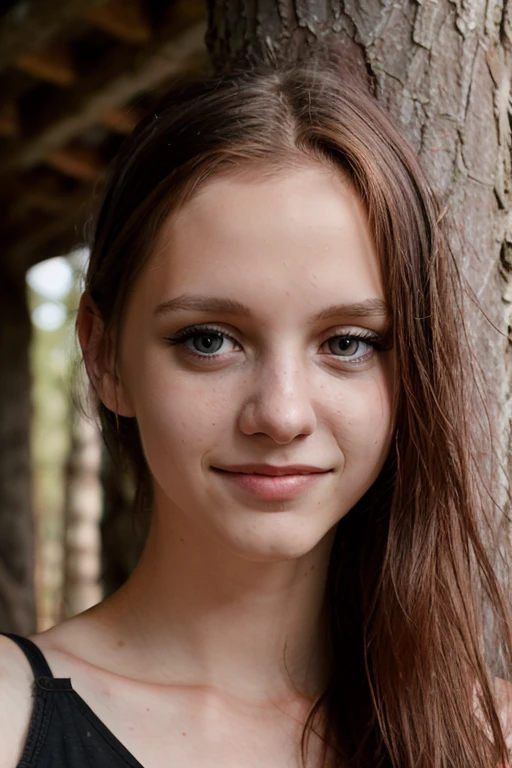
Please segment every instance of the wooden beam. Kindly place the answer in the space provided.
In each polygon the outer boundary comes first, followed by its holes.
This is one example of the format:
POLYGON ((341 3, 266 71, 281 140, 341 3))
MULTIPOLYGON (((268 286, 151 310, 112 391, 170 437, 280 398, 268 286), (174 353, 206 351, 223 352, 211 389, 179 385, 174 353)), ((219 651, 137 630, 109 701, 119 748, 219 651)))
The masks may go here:
POLYGON ((48 258, 64 254, 75 248, 79 247, 84 243, 83 229, 88 217, 92 210, 92 202, 78 210, 74 209, 63 215, 48 218, 45 223, 33 228, 34 214, 27 216, 26 220, 20 222, 15 232, 11 232, 9 237, 5 242, 5 255, 0 257, 0 264, 6 261, 11 265, 15 265, 16 269, 24 272, 33 265, 48 258))
POLYGON ((34 86, 34 82, 33 77, 25 73, 14 67, 5 72, 0 74, 0 96, 2 104, 11 103, 15 104, 21 100, 34 86))
POLYGON ((108 110, 101 118, 100 123, 114 132, 123 135, 129 135, 139 121, 141 116, 135 108, 120 107, 108 110))
POLYGON ((40 48, 50 42, 67 24, 83 14, 87 8, 101 6, 106 0, 38 0, 31 2, 19 2, 0 18, 0 71, 4 70, 14 62, 18 57, 31 50, 40 48))
POLYGON ((16 105, 17 104, 11 103, 0 105, 0 136, 7 137, 19 136, 19 118, 16 105))
POLYGON ((88 8, 84 14, 84 18, 96 26, 124 42, 139 44, 148 42, 152 35, 152 30, 145 12, 142 0, 111 0, 104 5, 88 8))
POLYGON ((38 79, 62 86, 68 86, 72 84, 76 81, 77 75, 73 62, 72 52, 70 46, 62 43, 52 43, 47 46, 37 51, 31 51, 23 54, 16 59, 15 63, 16 67, 38 79))
POLYGON ((75 88, 69 89, 58 105, 50 104, 46 116, 43 108, 34 116, 33 127, 37 134, 34 138, 25 140, 0 155, 0 175, 4 176, 19 169, 27 169, 42 161, 53 150, 69 143, 91 125, 102 122, 103 116, 110 110, 123 106, 141 93, 152 90, 170 78, 193 68, 203 66, 207 60, 204 38, 207 21, 203 18, 175 37, 151 42, 137 53, 135 59, 131 50, 124 51, 88 78, 82 78, 75 88), (36 124, 38 119, 43 122, 39 129, 36 124))
POLYGON ((50 226, 53 232, 53 222, 65 222, 72 216, 75 222, 81 223, 92 210, 95 191, 94 183, 69 183, 69 179, 51 168, 39 165, 36 172, 30 172, 20 184, 19 176, 13 182, 11 199, 5 197, 0 204, 1 215, 0 220, 0 239, 2 246, 0 253, 0 265, 11 259, 13 251, 28 238, 37 237, 39 231, 47 231, 50 226))
POLYGON ((26 214, 32 211, 39 211, 54 216, 58 216, 67 215, 71 209, 78 211, 80 207, 87 203, 92 193, 92 186, 84 184, 74 192, 66 194, 61 193, 45 194, 43 190, 35 190, 26 192, 23 201, 23 207, 26 214))
POLYGON ((176 33, 181 30, 194 23, 199 19, 207 16, 207 7, 208 3, 203 0, 176 0, 170 3, 164 11, 160 22, 164 29, 175 30, 176 33))
POLYGON ((84 181, 93 181, 97 179, 106 168, 106 164, 100 157, 96 151, 90 148, 77 146, 69 146, 52 150, 45 159, 47 163, 64 174, 71 177, 84 181))

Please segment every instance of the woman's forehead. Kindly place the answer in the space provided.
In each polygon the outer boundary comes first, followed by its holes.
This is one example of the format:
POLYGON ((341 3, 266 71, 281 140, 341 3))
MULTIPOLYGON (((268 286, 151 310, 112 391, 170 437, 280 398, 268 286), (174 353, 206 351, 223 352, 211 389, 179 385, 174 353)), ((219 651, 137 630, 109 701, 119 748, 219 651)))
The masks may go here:
POLYGON ((256 169, 253 173, 248 169, 235 175, 227 174, 209 179, 177 213, 169 217, 164 232, 185 231, 188 226, 195 230, 198 223, 212 232, 230 233, 243 236, 254 227, 258 233, 262 230, 282 229, 287 225, 292 228, 291 236, 299 227, 322 228, 342 228, 348 218, 366 218, 360 199, 349 182, 333 168, 317 163, 310 163, 301 167, 288 167, 270 175, 256 169))
POLYGON ((380 266, 363 206, 351 186, 334 173, 320 167, 294 170, 273 178, 222 178, 211 181, 175 215, 170 216, 160 232, 154 253, 145 272, 145 278, 154 293, 171 290, 176 293, 215 293, 227 288, 251 295, 262 294, 268 298, 285 289, 298 295, 331 294, 346 300, 362 301, 382 294, 380 266))

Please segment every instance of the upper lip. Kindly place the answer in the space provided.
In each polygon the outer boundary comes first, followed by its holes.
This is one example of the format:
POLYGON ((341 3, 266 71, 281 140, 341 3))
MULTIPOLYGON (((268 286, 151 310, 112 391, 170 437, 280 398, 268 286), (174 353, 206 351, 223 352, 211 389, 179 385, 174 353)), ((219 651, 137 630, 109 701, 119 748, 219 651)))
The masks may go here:
POLYGON ((236 473, 257 474, 262 474, 272 476, 278 476, 298 474, 320 473, 330 471, 327 469, 303 464, 299 464, 284 466, 277 466, 266 464, 244 464, 242 465, 215 467, 213 468, 236 473))

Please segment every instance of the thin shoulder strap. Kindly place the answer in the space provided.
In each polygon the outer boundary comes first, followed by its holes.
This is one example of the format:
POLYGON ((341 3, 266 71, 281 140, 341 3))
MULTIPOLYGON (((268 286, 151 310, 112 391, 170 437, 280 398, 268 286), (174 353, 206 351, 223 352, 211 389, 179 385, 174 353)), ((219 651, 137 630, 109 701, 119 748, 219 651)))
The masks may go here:
POLYGON ((12 633, 0 633, 9 638, 18 645, 23 652, 30 664, 35 678, 45 677, 46 678, 53 678, 52 672, 42 652, 31 640, 12 633))

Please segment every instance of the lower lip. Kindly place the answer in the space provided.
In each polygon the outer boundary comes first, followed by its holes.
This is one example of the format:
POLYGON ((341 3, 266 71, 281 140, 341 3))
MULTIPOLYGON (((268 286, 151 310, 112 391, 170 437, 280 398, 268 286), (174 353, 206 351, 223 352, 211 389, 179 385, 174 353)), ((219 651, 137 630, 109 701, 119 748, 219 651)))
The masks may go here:
POLYGON ((275 476, 239 473, 215 469, 216 472, 230 482, 234 483, 246 491, 257 497, 268 500, 282 500, 293 499, 301 494, 329 472, 275 476))

